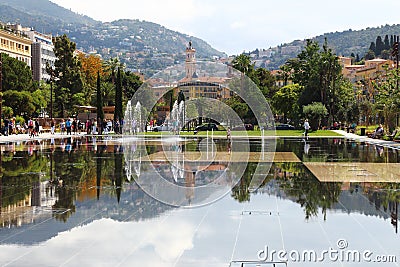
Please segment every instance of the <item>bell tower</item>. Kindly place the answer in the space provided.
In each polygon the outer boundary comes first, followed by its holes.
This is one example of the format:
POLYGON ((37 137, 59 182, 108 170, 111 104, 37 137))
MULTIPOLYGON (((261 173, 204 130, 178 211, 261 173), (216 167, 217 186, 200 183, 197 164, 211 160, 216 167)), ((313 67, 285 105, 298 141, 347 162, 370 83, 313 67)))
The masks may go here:
POLYGON ((193 48, 192 43, 190 40, 187 48, 186 46, 186 55, 185 66, 186 78, 190 78, 189 79, 196 77, 194 76, 197 76, 196 71, 196 63, 195 54, 196 50, 193 48))

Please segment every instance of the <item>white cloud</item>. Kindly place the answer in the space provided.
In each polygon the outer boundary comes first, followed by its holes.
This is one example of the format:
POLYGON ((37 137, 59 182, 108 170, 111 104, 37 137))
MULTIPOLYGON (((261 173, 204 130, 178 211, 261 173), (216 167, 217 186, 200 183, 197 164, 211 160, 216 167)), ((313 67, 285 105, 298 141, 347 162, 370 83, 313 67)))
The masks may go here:
POLYGON ((236 21, 232 23, 231 23, 230 27, 233 29, 241 29, 245 28, 246 25, 247 24, 241 21, 236 21))

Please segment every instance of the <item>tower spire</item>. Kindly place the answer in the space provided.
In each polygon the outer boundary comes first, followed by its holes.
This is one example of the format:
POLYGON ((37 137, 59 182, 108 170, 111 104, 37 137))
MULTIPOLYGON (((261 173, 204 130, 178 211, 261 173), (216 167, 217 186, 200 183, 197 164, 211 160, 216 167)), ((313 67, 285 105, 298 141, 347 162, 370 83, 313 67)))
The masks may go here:
POLYGON ((196 51, 194 47, 192 46, 192 42, 190 41, 189 40, 188 47, 186 47, 186 55, 185 66, 186 78, 188 78, 190 79, 197 76, 196 71, 196 60, 195 55, 196 51))

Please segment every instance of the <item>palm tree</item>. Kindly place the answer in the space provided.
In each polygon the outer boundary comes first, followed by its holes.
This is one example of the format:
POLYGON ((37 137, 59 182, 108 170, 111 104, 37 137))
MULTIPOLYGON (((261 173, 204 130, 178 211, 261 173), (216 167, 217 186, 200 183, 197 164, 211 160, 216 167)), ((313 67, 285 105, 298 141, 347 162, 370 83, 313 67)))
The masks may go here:
POLYGON ((238 70, 247 75, 251 71, 253 66, 251 63, 250 57, 248 55, 242 54, 238 56, 232 61, 232 63, 234 68, 238 70))
POLYGON ((115 82, 115 73, 118 68, 123 69, 125 68, 125 64, 120 62, 119 58, 117 57, 115 58, 111 58, 104 62, 104 67, 106 71, 110 71, 111 73, 111 78, 113 85, 115 82))

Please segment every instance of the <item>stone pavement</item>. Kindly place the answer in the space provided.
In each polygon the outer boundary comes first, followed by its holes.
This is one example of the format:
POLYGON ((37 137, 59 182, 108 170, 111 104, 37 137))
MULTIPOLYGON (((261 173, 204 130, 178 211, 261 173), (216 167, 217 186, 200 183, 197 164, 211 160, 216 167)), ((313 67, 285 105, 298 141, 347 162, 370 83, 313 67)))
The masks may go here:
MULTIPOLYGON (((6 136, 2 135, 0 135, 0 144, 2 143, 15 142, 25 141, 34 140, 39 140, 55 138, 57 139, 60 138, 66 138, 71 136, 71 135, 56 133, 53 135, 50 133, 42 133, 38 135, 40 136, 31 137, 30 138, 28 134, 20 134, 14 135, 16 134, 6 136)), ((76 135, 72 134, 72 136, 83 136, 87 134, 84 132, 80 132, 82 133, 77 133, 76 135)))

